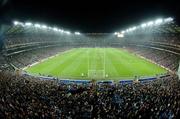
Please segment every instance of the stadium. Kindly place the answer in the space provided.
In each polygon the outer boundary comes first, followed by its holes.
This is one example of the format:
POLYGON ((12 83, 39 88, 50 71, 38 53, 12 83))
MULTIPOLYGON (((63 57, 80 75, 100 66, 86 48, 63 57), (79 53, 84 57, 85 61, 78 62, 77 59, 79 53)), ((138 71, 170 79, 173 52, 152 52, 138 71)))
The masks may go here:
POLYGON ((161 18, 145 23, 114 33, 83 33, 66 31, 62 29, 41 24, 35 23, 14 21, 12 26, 6 26, 4 46, 2 51, 5 58, 9 64, 17 73, 32 76, 53 79, 51 78, 56 78, 61 81, 84 81, 86 82, 91 80, 100 81, 115 82, 152 79, 163 76, 169 75, 169 73, 175 74, 178 70, 179 59, 178 47, 169 46, 165 43, 161 44, 161 36, 159 35, 165 28, 174 29, 174 23, 173 18, 170 17, 166 18, 161 18), (154 37, 155 38, 160 40, 153 41, 154 37), (143 39, 143 41, 139 40, 133 40, 136 39, 143 39), (156 56, 153 52, 157 52, 156 56), (161 54, 159 58, 157 54, 161 54))
POLYGON ((111 33, 92 33, 81 32, 64 28, 54 25, 50 25, 37 21, 37 22, 14 20, 9 23, 5 23, 0 26, 1 30, 0 35, 0 118, 63 118, 67 119, 78 118, 108 119, 125 118, 160 118, 164 119, 169 118, 177 118, 180 114, 180 79, 180 27, 176 22, 176 18, 172 16, 167 17, 155 17, 142 23, 130 24, 131 27, 126 27, 111 33))

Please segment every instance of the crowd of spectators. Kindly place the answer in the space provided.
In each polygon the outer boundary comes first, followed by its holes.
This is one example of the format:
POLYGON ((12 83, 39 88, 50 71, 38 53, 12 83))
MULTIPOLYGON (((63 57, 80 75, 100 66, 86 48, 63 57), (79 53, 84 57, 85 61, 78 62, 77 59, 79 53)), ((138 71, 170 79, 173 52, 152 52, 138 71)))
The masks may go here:
POLYGON ((43 59, 47 58, 51 56, 53 56, 61 52, 65 51, 69 49, 67 46, 67 48, 55 47, 48 47, 50 48, 45 48, 33 50, 25 52, 18 53, 13 55, 7 56, 7 60, 16 67, 19 68, 23 68, 34 63, 41 61, 43 59))
MULTIPOLYGON (((34 63, 42 60, 43 59, 47 58, 51 56, 53 56, 58 53, 71 49, 73 47, 45 47, 47 48, 42 48, 34 50, 28 51, 23 52, 12 55, 7 56, 8 61, 14 65, 19 68, 21 68, 25 67, 34 63)), ((132 47, 127 47, 125 48, 131 52, 135 53, 153 61, 167 68, 168 68, 173 71, 177 71, 179 66, 180 56, 172 53, 169 53, 165 51, 156 49, 141 47, 136 47, 130 46, 132 47)))
MULTIPOLYGON (((125 42, 126 45, 131 47, 131 45, 133 46, 137 46, 151 47, 168 51, 172 52, 176 52, 175 53, 180 55, 180 36, 178 34, 174 35, 170 34, 143 34, 141 35, 137 35, 125 37, 125 40, 126 44, 125 42)), ((155 53, 158 52, 157 50, 154 50, 155 53)), ((164 54, 166 54, 166 52, 161 52, 164 54)), ((144 50, 142 47, 141 48, 141 50, 144 50)), ((149 48, 150 52, 152 51, 149 48)), ((145 49, 146 51, 147 49, 147 48, 145 49)), ((157 54, 153 54, 155 55, 157 54)), ((168 55, 168 52, 167 53, 168 55)))
POLYGON ((59 42, 63 42, 67 41, 66 42, 70 40, 70 39, 66 37, 68 36, 62 35, 63 36, 51 35, 43 34, 39 34, 35 33, 37 34, 29 34, 23 35, 25 34, 13 35, 6 35, 5 38, 5 43, 4 41, 6 48, 10 48, 20 45, 25 45, 25 44, 27 45, 31 43, 31 44, 35 43, 33 44, 42 43, 48 43, 59 42))
POLYGON ((168 44, 172 45, 170 44, 175 45, 180 45, 180 39, 179 41, 180 37, 175 35, 174 36, 170 35, 154 35, 150 34, 149 36, 147 35, 142 35, 138 36, 138 35, 133 37, 131 36, 127 38, 129 39, 125 39, 132 42, 156 42, 168 44))
MULTIPOLYGON (((9 66, 5 60, 4 57, 0 56, 0 119, 7 118, 7 119, 14 118, 25 118, 32 119, 36 118, 45 119, 53 118, 64 119, 95 118, 99 119, 134 118, 147 118, 152 119, 156 118, 165 119, 180 118, 180 81, 178 77, 173 75, 142 83, 139 82, 126 84, 97 84, 93 82, 82 84, 78 84, 72 83, 68 84, 58 83, 57 80, 43 80, 36 77, 28 76, 23 76, 2 70, 9 66)), ((43 42, 59 41, 78 42, 83 44, 83 41, 90 46, 98 46, 103 47, 112 45, 119 47, 118 41, 115 43, 111 40, 106 41, 102 39, 98 40, 95 36, 93 42, 91 37, 82 40, 80 37, 73 39, 69 35, 68 38, 53 36, 55 37, 37 35, 36 37, 32 36, 21 35, 13 36, 7 36, 5 44, 7 49, 10 49, 16 47, 21 48, 21 45, 32 44, 38 42, 45 43, 43 42)), ((70 48, 54 47, 46 48, 22 52, 12 55, 7 55, 6 60, 18 68, 22 68, 46 58, 53 56, 59 52, 62 52, 70 48)), ((177 71, 179 63, 179 56, 159 50, 143 48, 131 47, 132 48, 127 48, 129 51, 134 52, 168 68, 173 71, 177 71)), ((162 37, 154 42, 164 42, 169 40, 162 37)), ((178 38, 174 37, 169 43, 176 44, 178 38)))
POLYGON ((166 51, 149 48, 141 47, 128 47, 127 49, 130 51, 142 56, 155 62, 158 64, 159 64, 175 72, 178 70, 180 60, 180 56, 179 56, 175 54, 166 52, 166 51))
POLYGON ((85 84, 64 84, 49 80, 41 80, 37 78, 24 76, 20 76, 4 72, 0 72, 0 118, 34 118, 48 119, 51 118, 69 118, 67 119, 76 118, 92 118, 103 119, 110 118, 108 119, 125 118, 147 118, 151 119, 155 118, 166 119, 178 118, 180 115, 180 80, 175 76, 171 76, 159 79, 145 83, 121 84, 113 84, 109 85, 105 84, 97 84, 93 83, 85 84))
POLYGON ((171 44, 178 45, 180 45, 180 40, 179 39, 180 37, 175 35, 176 36, 160 36, 156 38, 154 38, 151 40, 149 41, 155 42, 159 42, 171 44))
POLYGON ((9 65, 7 61, 6 63, 6 61, 2 54, 4 53, 0 52, 0 71, 7 70, 9 70, 9 65))

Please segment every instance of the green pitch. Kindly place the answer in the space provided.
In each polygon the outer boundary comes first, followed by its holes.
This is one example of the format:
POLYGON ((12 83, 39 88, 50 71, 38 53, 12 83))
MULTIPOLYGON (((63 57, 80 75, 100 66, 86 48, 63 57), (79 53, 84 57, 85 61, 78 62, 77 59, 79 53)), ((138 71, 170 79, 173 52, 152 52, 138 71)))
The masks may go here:
POLYGON ((40 74, 49 75, 60 78, 77 79, 96 79, 94 80, 103 79, 132 79, 136 76, 147 77, 155 76, 157 74, 163 74, 167 72, 166 70, 160 67, 129 52, 123 49, 109 48, 78 48, 76 49, 72 49, 68 51, 66 51, 54 57, 39 63, 33 66, 26 69, 26 71, 34 75, 38 75, 40 72, 40 74))

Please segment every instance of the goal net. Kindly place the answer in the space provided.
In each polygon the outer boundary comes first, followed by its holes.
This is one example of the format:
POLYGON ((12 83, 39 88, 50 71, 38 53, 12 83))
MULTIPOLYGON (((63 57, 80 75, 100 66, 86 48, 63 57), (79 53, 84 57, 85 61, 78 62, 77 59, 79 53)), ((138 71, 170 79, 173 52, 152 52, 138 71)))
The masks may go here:
POLYGON ((91 78, 96 78, 94 79, 100 78, 104 78, 105 76, 105 70, 88 70, 88 77, 91 78))

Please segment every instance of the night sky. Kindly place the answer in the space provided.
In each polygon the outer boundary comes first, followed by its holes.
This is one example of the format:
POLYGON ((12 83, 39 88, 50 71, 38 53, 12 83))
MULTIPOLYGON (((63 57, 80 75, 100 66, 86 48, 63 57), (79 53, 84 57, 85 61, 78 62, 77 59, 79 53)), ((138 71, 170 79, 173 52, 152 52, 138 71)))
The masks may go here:
POLYGON ((112 2, 110 2, 94 0, 86 0, 82 1, 74 0, 64 0, 66 1, 58 0, 0 0, 0 14, 1 22, 5 23, 9 23, 14 20, 25 21, 37 22, 42 23, 53 26, 61 27, 73 31, 87 32, 96 33, 94 32, 103 33, 112 32, 126 28, 133 25, 139 24, 145 21, 152 20, 162 17, 170 17, 168 16, 174 17, 176 22, 179 24, 180 14, 180 3, 174 0, 154 1, 132 1, 134 2, 128 0, 124 1, 120 0, 114 1, 116 0, 107 0, 112 2))

